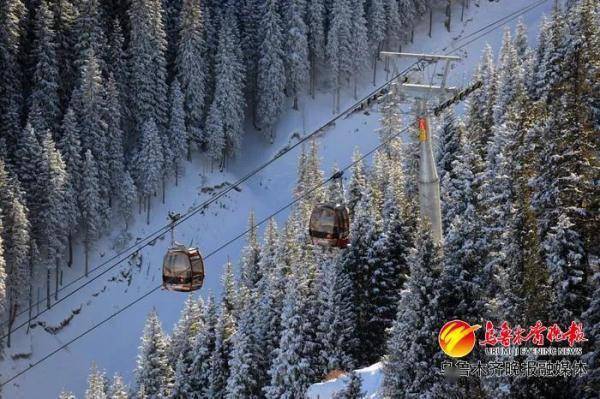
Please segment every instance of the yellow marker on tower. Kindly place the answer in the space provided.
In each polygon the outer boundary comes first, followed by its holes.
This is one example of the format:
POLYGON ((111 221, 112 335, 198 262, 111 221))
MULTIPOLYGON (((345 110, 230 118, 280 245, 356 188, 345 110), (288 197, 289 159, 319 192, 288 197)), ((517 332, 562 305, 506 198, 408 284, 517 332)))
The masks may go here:
POLYGON ((425 118, 418 118, 419 137, 419 141, 423 142, 427 141, 427 122, 425 118))

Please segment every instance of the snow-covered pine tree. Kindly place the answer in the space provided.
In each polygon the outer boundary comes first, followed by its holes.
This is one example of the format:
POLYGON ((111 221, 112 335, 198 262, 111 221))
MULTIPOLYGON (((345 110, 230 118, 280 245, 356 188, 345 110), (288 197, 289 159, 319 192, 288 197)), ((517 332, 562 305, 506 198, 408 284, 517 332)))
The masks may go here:
POLYGON ((140 145, 139 149, 133 161, 135 173, 136 186, 139 194, 145 200, 147 213, 146 220, 148 225, 150 222, 151 197, 159 190, 162 179, 163 157, 163 150, 161 141, 157 126, 152 118, 143 124, 140 145))
POLYGON ((351 19, 351 44, 352 54, 350 62, 351 62, 351 72, 354 85, 354 98, 358 100, 358 81, 362 72, 365 70, 367 63, 367 58, 369 46, 367 23, 364 13, 364 0, 349 0, 352 14, 351 19))
POLYGON ((121 111, 121 106, 119 100, 119 94, 116 82, 111 73, 106 82, 106 112, 105 116, 106 126, 107 148, 106 147, 108 173, 110 185, 110 191, 109 204, 112 205, 112 198, 119 197, 119 191, 124 180, 126 171, 124 156, 124 135, 122 130, 121 111))
POLYGON ((398 6, 399 18, 403 25, 401 32, 402 32, 402 41, 407 42, 408 40, 413 41, 414 31, 414 26, 416 21, 418 17, 418 12, 415 0, 398 0, 398 6))
POLYGON ((165 56, 167 71, 168 82, 172 82, 177 73, 176 72, 176 59, 181 36, 182 22, 182 16, 183 0, 163 0, 162 3, 164 28, 167 45, 166 44, 165 56))
POLYGON ((450 173, 452 169, 452 163, 456 158, 460 149, 462 137, 462 133, 459 124, 452 108, 451 108, 443 114, 442 119, 441 128, 438 134, 437 168, 440 179, 441 185, 443 185, 446 178, 450 177, 450 173))
POLYGON ((107 42, 106 35, 104 31, 100 5, 98 0, 82 0, 77 6, 77 16, 73 27, 75 40, 74 53, 74 60, 77 76, 80 74, 80 69, 90 57, 91 53, 95 54, 98 60, 99 69, 103 72, 108 72, 106 63, 107 47, 107 42))
POLYGON ((376 60, 379 58, 379 53, 383 44, 386 32, 386 12, 384 2, 384 0, 368 0, 366 7, 366 15, 368 30, 369 47, 374 55, 374 68, 376 60))
POLYGON ((160 1, 152 0, 132 0, 128 12, 131 28, 128 51, 130 96, 129 100, 135 120, 138 136, 142 133, 143 124, 153 118, 159 131, 164 131, 167 126, 168 98, 166 78, 166 62, 164 55, 166 48, 166 38, 162 23, 162 9, 160 1))
POLYGON ((309 75, 308 42, 307 37, 307 27, 304 20, 306 8, 306 4, 305 0, 288 0, 285 9, 285 24, 285 45, 284 49, 285 53, 287 85, 289 89, 289 94, 293 99, 293 109, 298 110, 298 96, 307 82, 309 75))
POLYGON ((352 173, 346 195, 348 207, 350 212, 351 219, 353 219, 358 204, 362 198, 366 189, 367 184, 366 179, 366 175, 364 169, 364 165, 361 159, 362 156, 357 148, 356 148, 353 155, 352 162, 353 160, 352 173))
POLYGON ((215 349, 215 337, 217 318, 215 301, 211 293, 201 310, 203 322, 199 324, 199 328, 193 341, 194 345, 191 351, 192 361, 187 371, 187 376, 191 390, 201 397, 209 397, 208 392, 210 387, 211 365, 211 356, 215 349))
MULTIPOLYGON (((41 234, 37 240, 43 255, 47 261, 47 277, 50 278, 50 270, 54 268, 55 276, 55 297, 57 297, 60 271, 60 266, 63 262, 65 251, 68 241, 68 218, 72 213, 72 209, 77 205, 66 201, 75 199, 71 194, 67 197, 66 192, 69 188, 66 167, 60 153, 56 148, 50 132, 48 130, 42 141, 42 156, 46 164, 44 170, 48 172, 47 179, 44 183, 42 206, 40 210, 40 223, 39 230, 41 234)), ((47 289, 49 292, 50 287, 48 281, 47 289)))
POLYGON ((125 230, 127 230, 131 219, 133 215, 136 199, 138 195, 133 178, 128 170, 126 170, 122 177, 117 191, 118 197, 117 196, 118 204, 118 212, 125 224, 125 230))
POLYGON ((59 84, 58 91, 61 111, 66 111, 73 86, 73 76, 77 76, 75 72, 74 61, 74 48, 76 41, 74 26, 76 18, 78 12, 72 0, 55 0, 52 5, 52 9, 54 16, 53 27, 56 37, 56 55, 59 78, 59 84))
POLYGON ((210 131, 210 135, 207 139, 209 146, 209 150, 213 159, 221 159, 221 170, 228 157, 234 156, 239 152, 243 130, 243 121, 245 105, 244 92, 244 65, 236 17, 233 7, 227 7, 224 14, 219 35, 219 43, 215 61, 215 70, 217 71, 214 95, 207 122, 207 131, 210 131), (221 130, 223 138, 223 145, 221 153, 220 148, 210 148, 211 143, 220 143, 221 130), (214 132, 209 130, 212 126, 217 128, 214 132), (222 131, 217 125, 222 124, 222 131), (211 138, 214 133, 218 138, 211 138))
POLYGON ((74 90, 71 106, 77 118, 79 136, 83 152, 90 150, 95 158, 99 182, 100 198, 99 210, 102 214, 103 223, 108 221, 108 200, 111 186, 110 181, 107 145, 108 145, 108 126, 105 119, 106 113, 106 93, 97 59, 93 50, 86 51, 88 57, 80 68, 80 75, 79 86, 74 90))
POLYGON ((222 304, 215 328, 215 341, 214 348, 210 357, 210 367, 208 379, 208 385, 207 398, 224 399, 226 394, 226 387, 229 374, 228 359, 230 355, 230 349, 231 345, 230 340, 233 328, 232 316, 228 311, 226 306, 222 304))
POLYGON ((341 390, 337 392, 333 395, 333 399, 360 399, 364 397, 365 393, 362 389, 362 378, 354 371, 352 371, 349 376, 348 382, 346 386, 341 390))
POLYGON ((37 8, 34 27, 35 37, 33 55, 35 62, 35 68, 33 74, 32 90, 29 99, 29 119, 36 130, 41 132, 48 129, 55 133, 58 126, 60 111, 60 101, 58 93, 59 81, 59 73, 56 52, 56 36, 53 26, 53 14, 47 0, 42 0, 37 8))
POLYGON ((537 47, 532 51, 531 62, 526 70, 527 76, 525 80, 527 84, 527 89, 532 100, 538 100, 541 96, 541 90, 544 84, 543 80, 538 77, 543 73, 544 63, 544 55, 548 46, 549 24, 548 20, 544 15, 539 25, 539 31, 537 39, 537 47))
POLYGON ((207 134, 207 145, 208 157, 211 161, 211 169, 214 164, 219 165, 219 170, 223 170, 224 166, 225 137, 225 133, 223 124, 223 120, 220 108, 217 101, 215 99, 210 107, 207 118, 205 127, 207 134))
POLYGON ((178 186, 179 178, 183 172, 183 161, 186 154, 189 160, 191 156, 191 146, 190 139, 187 133, 185 125, 184 100, 178 81, 174 80, 171 85, 170 96, 169 131, 168 132, 169 142, 172 157, 168 163, 171 164, 175 175, 175 185, 178 186))
MULTIPOLYGON (((597 388, 600 383, 600 296, 596 295, 592 297, 588 307, 582 315, 582 321, 585 327, 585 335, 589 341, 588 346, 589 350, 586 351, 582 358, 587 362, 588 368, 588 373, 578 378, 574 388, 576 396, 582 398, 589 399, 593 398, 597 391, 597 388)), ((590 292, 598 292, 600 289, 600 271, 596 270, 594 275, 590 279, 590 292)))
POLYGON ((82 183, 82 170, 81 147, 77 122, 75 115, 71 108, 68 108, 65 114, 62 126, 61 140, 56 144, 65 163, 68 180, 65 192, 65 201, 68 206, 67 209, 68 243, 69 247, 68 262, 69 268, 72 264, 73 258, 73 239, 74 235, 78 229, 78 221, 80 220, 81 214, 78 204, 78 196, 82 183))
POLYGON ((58 399, 76 399, 75 395, 72 392, 63 390, 59 395, 58 399))
POLYGON ((140 344, 136 370, 136 382, 138 389, 142 387, 147 398, 163 398, 168 397, 172 387, 173 379, 173 371, 171 366, 168 361, 168 343, 167 338, 163 332, 159 318, 154 310, 149 315, 146 322, 140 344))
POLYGON ((285 97, 284 92, 286 81, 286 74, 284 64, 283 39, 281 24, 281 19, 278 12, 278 3, 273 0, 267 0, 263 5, 263 14, 259 28, 259 36, 261 44, 258 50, 257 81, 257 105, 255 110, 257 122, 272 143, 274 139, 274 126, 281 111, 285 97))
POLYGON ((561 213, 556 224, 550 228, 547 238, 543 243, 545 256, 550 278, 550 284, 554 291, 552 308, 554 319, 558 321, 563 325, 568 325, 571 321, 579 318, 579 312, 585 309, 586 289, 586 265, 584 264, 586 256, 584 245, 581 238, 575 229, 573 224, 567 215, 561 213))
POLYGON ((30 263, 28 257, 30 249, 30 225, 27 216, 27 212, 17 180, 7 172, 3 161, 0 159, 0 217, 3 221, 3 229, 0 229, 0 235, 4 241, 5 281, 5 304, 4 309, 7 315, 7 327, 9 333, 7 337, 7 346, 10 346, 10 332, 19 309, 27 293, 23 288, 32 284, 29 267, 30 263))
POLYGON ((236 325, 236 330, 231 338, 232 344, 230 356, 228 364, 230 371, 227 381, 225 398, 232 399, 259 398, 261 394, 257 376, 260 372, 256 367, 256 362, 258 351, 257 345, 261 344, 256 340, 262 338, 254 336, 255 312, 255 295, 253 294, 245 297, 244 303, 241 306, 239 319, 236 325))
POLYGON ((112 382, 108 390, 108 394, 107 399, 129 399, 128 389, 124 382, 122 377, 118 374, 114 374, 112 382))
POLYGON ((333 0, 330 13, 329 29, 327 33, 326 56, 328 63, 329 74, 334 92, 333 101, 333 113, 338 112, 340 107, 340 91, 342 84, 350 78, 352 71, 352 63, 351 58, 354 57, 352 43, 352 11, 350 7, 350 0, 333 0))
POLYGON ((480 157, 485 158, 485 151, 488 139, 493 123, 493 105, 495 101, 496 91, 496 73, 494 65, 492 50, 490 46, 486 44, 483 54, 481 62, 473 76, 474 81, 482 81, 483 85, 482 88, 474 92, 469 98, 467 108, 467 114, 468 116, 465 131, 468 140, 472 143, 480 157))
POLYGON ((525 62, 529 62, 530 51, 528 43, 527 31, 527 27, 522 18, 519 18, 515 30, 515 37, 513 43, 518 59, 521 63, 525 62))
MULTIPOLYGON (((257 92, 258 80, 258 73, 259 51, 262 41, 260 30, 261 26, 263 9, 266 5, 262 0, 243 0, 239 6, 240 32, 244 58, 246 77, 246 82, 245 86, 247 98, 253 98, 257 92)), ((254 119, 257 115, 255 109, 251 109, 254 119)), ((253 108, 254 104, 251 101, 248 105, 253 108)))
POLYGON ((206 136, 202 130, 202 124, 206 94, 205 87, 206 83, 205 46, 205 36, 202 11, 199 0, 184 0, 182 5, 180 38, 176 64, 179 79, 184 97, 185 117, 189 145, 194 143, 198 146, 206 145, 206 136))
POLYGON ((109 399, 106 392, 105 379, 105 373, 101 371, 97 368, 96 364, 92 364, 92 365, 88 379, 88 386, 85 392, 84 399, 109 399))
POLYGON ((384 6, 386 13, 386 31, 385 33, 386 37, 387 47, 390 51, 394 51, 399 48, 401 44, 400 41, 402 37, 403 21, 400 19, 399 4, 397 0, 385 0, 384 6))
MULTIPOLYGON (((201 327, 201 310, 198 303, 194 298, 193 295, 189 295, 185 302, 178 321, 174 327, 171 335, 167 352, 167 356, 169 364, 174 365, 180 360, 186 361, 187 359, 191 363, 191 358, 185 358, 189 356, 194 344, 194 339, 201 327)), ((184 366, 189 366, 189 363, 184 366)))
MULTIPOLYGON (((34 228, 39 220, 40 209, 43 198, 43 187, 44 179, 48 178, 44 175, 45 167, 42 157, 42 148, 36 136, 36 132, 30 124, 27 124, 25 128, 19 136, 14 156, 15 161, 14 166, 15 174, 18 178, 24 193, 24 197, 28 208, 30 212, 30 220, 34 228)), ((37 230, 34 230, 35 237, 39 236, 37 230)))
POLYGON ((306 17, 307 32, 308 50, 310 66, 310 87, 309 92, 314 99, 318 68, 325 62, 325 19, 326 21, 325 5, 323 0, 308 0, 307 14, 306 17))
POLYGON ((511 37, 510 30, 507 29, 504 34, 503 42, 499 57, 497 80, 497 92, 493 110, 494 128, 497 128, 504 122, 508 109, 515 100, 515 98, 524 90, 523 74, 523 70, 511 37))
POLYGON ((87 275, 89 268, 89 253, 92 245, 98 236, 101 229, 102 222, 99 208, 100 200, 100 194, 98 174, 96 162, 89 148, 85 153, 82 170, 82 175, 81 190, 79 193, 79 202, 81 209, 81 228, 84 235, 83 241, 85 250, 85 275, 87 275))
MULTIPOLYGON (((259 264, 261 257, 261 247, 258 241, 258 233, 254 211, 251 211, 248 220, 248 232, 246 244, 242 252, 242 257, 240 267, 240 280, 239 287, 250 292, 254 290, 258 282, 262 277, 262 273, 260 273, 259 264)), ((268 257, 270 254, 266 253, 268 257)))
POLYGON ((305 340, 307 332, 307 326, 304 312, 305 310, 304 287, 299 286, 299 281, 292 280, 288 284, 284 301, 281 319, 282 325, 282 331, 279 346, 275 352, 275 357, 269 371, 270 381, 269 385, 263 388, 265 397, 269 399, 287 399, 303 397, 311 381, 313 372, 310 368, 310 363, 307 357, 305 340))
POLYGON ((398 306, 398 314, 391 330, 388 342, 388 354, 384 362, 384 391, 386 396, 397 398, 409 397, 414 394, 439 396, 439 384, 443 384, 446 394, 460 394, 455 385, 440 374, 431 372, 433 368, 438 368, 443 356, 436 339, 432 336, 443 324, 444 320, 438 305, 439 297, 439 281, 441 276, 442 256, 440 247, 433 242, 429 226, 423 222, 420 227, 415 246, 410 255, 410 275, 398 306))
POLYGON ((189 367, 187 363, 184 359, 184 355, 180 355, 175 363, 175 367, 172 390, 169 395, 169 399, 184 399, 189 398, 194 396, 194 390, 190 384, 191 380, 189 377, 189 367))
POLYGON ((353 293, 352 286, 347 274, 341 269, 342 264, 332 257, 323 257, 316 284, 318 304, 318 323, 315 335, 319 348, 319 362, 322 368, 315 373, 317 377, 323 376, 334 370, 347 370, 352 368, 353 361, 350 355, 354 352, 356 343, 354 333, 355 316, 353 306, 353 293))
POLYGON ((20 62, 22 55, 22 49, 20 45, 26 34, 24 30, 24 22, 28 15, 27 10, 22 0, 1 2, 0 7, 0 109, 4 110, 0 114, 0 137, 6 138, 7 149, 10 154, 14 154, 21 126, 21 109, 23 105, 22 80, 22 71, 20 67, 20 62))

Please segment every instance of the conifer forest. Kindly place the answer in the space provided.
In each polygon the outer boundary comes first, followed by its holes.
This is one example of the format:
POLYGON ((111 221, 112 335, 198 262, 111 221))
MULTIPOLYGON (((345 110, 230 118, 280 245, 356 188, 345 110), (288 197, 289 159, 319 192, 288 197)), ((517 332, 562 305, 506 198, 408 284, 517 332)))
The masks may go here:
POLYGON ((0 0, 0 397, 10 399, 210 399, 599 398, 600 391, 600 3, 594 0, 31 0, 0 0))

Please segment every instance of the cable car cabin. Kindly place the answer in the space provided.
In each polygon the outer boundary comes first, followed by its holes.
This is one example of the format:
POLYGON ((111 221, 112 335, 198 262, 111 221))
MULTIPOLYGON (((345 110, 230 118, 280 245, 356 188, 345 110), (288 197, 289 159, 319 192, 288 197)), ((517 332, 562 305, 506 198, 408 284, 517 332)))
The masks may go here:
POLYGON ((187 248, 183 245, 177 244, 170 248, 164 258, 163 267, 163 287, 173 291, 188 292, 200 289, 202 287, 205 274, 204 271, 204 263, 201 254, 197 248, 187 248))
POLYGON ((343 205, 323 204, 319 204, 314 207, 310 217, 309 232, 313 244, 323 245, 324 246, 344 248, 348 245, 349 227, 349 216, 348 209, 343 205))

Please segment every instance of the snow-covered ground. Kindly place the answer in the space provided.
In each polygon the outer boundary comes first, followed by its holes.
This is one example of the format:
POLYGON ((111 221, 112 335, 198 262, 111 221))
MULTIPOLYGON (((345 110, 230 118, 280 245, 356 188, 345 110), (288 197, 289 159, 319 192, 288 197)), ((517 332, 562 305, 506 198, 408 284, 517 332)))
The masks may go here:
MULTIPOLYGON (((383 377, 382 368, 382 363, 379 362, 368 367, 356 370, 356 372, 361 379, 362 389, 365 398, 372 399, 381 399, 383 397, 380 391, 383 377)), ((343 389, 347 385, 349 378, 348 374, 334 379, 324 382, 311 385, 307 392, 307 397, 310 399, 323 399, 330 398, 337 392, 343 389)))
MULTIPOLYGON (((162 258, 169 243, 169 234, 140 251, 138 262, 124 262, 42 315, 38 320, 43 323, 28 331, 25 327, 13 333, 13 346, 5 350, 5 360, 0 363, 0 381, 5 381, 123 307, 160 283, 162 258), (48 332, 54 326, 72 315, 70 323, 55 334, 48 332)), ((127 382, 132 382, 139 339, 147 313, 154 307, 169 332, 178 317, 185 295, 160 290, 75 342, 17 378, 2 388, 4 398, 56 398, 62 388, 67 388, 82 398, 90 365, 94 362, 110 376, 116 372, 123 373, 127 382)), ((142 215, 130 226, 131 244, 165 225, 168 211, 184 212, 211 197, 210 189, 227 182, 232 183, 271 158, 287 145, 296 142, 297 134, 305 135, 320 127, 332 117, 330 91, 319 91, 314 99, 304 95, 300 102, 300 111, 287 111, 278 123, 275 143, 271 145, 257 132, 248 127, 241 156, 230 164, 226 173, 213 173, 197 158, 187 168, 185 177, 176 188, 171 181, 164 206, 157 197, 153 200, 151 224, 147 226, 142 215)), ((300 148, 296 148, 272 164, 202 213, 197 214, 177 227, 176 235, 179 241, 198 246, 203 253, 209 253, 245 230, 248 213, 253 209, 260 220, 291 201, 291 194, 296 178, 296 164, 300 148)), ((455 7, 451 33, 447 32, 442 23, 444 16, 439 10, 434 14, 433 37, 427 37, 428 21, 421 23, 415 31, 414 44, 405 46, 404 51, 423 52, 446 52, 469 41, 465 36, 535 1, 502 0, 498 3, 481 0, 481 7, 471 6, 465 13, 464 22, 460 22, 460 6, 455 7)), ((324 171, 330 171, 333 165, 345 166, 349 163, 355 146, 365 153, 378 145, 379 114, 374 108, 367 113, 358 112, 337 121, 335 125, 318 135, 324 171)), ((490 43, 496 52, 500 46, 503 31, 500 27, 456 53, 465 58, 452 73, 449 84, 461 86, 467 82, 486 42, 490 43)), ((229 255, 235 264, 245 240, 239 239, 206 260, 207 278, 200 295, 206 296, 210 291, 219 296, 221 272, 229 255)), ((90 264, 95 267, 116 253, 115 243, 123 230, 123 221, 115 221, 113 231, 95 245, 90 264)), ((529 29, 531 42, 537 35, 537 28, 541 15, 550 13, 553 2, 548 1, 522 16, 529 29)), ((64 284, 80 276, 83 268, 80 261, 70 270, 65 270, 64 284)), ((365 73, 359 94, 365 95, 373 90, 371 71, 365 73)), ((380 375, 376 366, 362 370, 366 381, 375 384, 380 375)), ((342 110, 354 103, 350 89, 342 94, 342 110)), ((60 293, 60 298, 88 280, 84 280, 60 293)), ((378 83, 384 83, 386 74, 381 68, 378 73, 378 83)), ((108 265, 90 274, 90 278, 107 269, 108 265)), ((82 248, 77 248, 76 259, 82 260, 82 248)), ((288 216, 283 212, 277 218, 280 223, 288 216)), ((328 388, 322 391, 320 398, 327 397, 328 388)), ((342 381, 335 381, 321 386, 334 385, 342 381)), ((398 68, 408 65, 406 61, 398 64, 398 68)), ((516 20, 507 25, 514 27, 516 20)))

